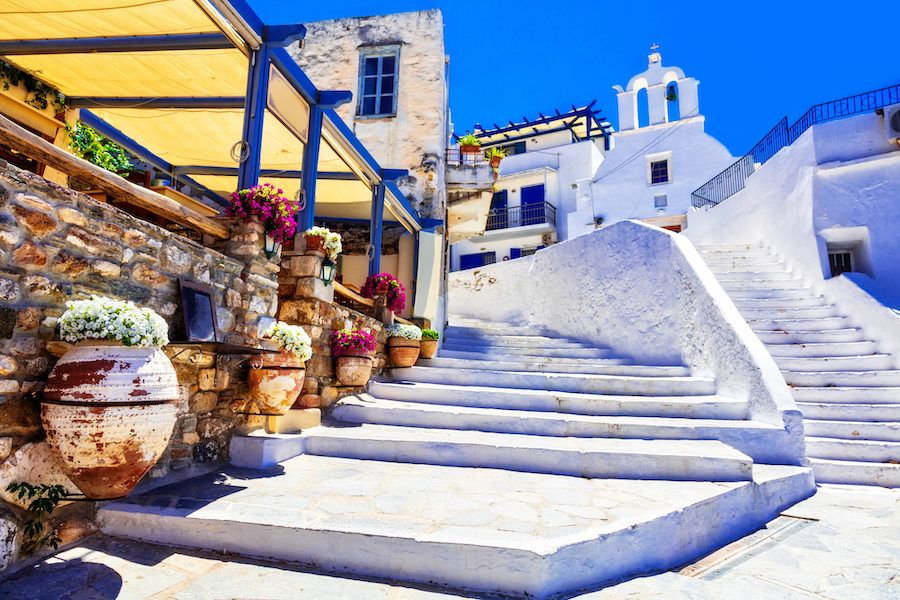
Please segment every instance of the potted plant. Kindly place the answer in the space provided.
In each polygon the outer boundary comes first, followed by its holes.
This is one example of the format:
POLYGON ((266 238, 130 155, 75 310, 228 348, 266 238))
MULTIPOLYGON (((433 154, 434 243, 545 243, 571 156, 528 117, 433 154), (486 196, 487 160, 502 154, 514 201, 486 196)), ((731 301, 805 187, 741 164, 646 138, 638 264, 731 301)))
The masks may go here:
POLYGON ((265 250, 267 255, 270 259, 279 252, 284 241, 291 238, 296 230, 296 216, 299 211, 299 203, 284 196, 284 191, 267 182, 253 187, 237 191, 231 194, 230 203, 225 212, 226 216, 237 218, 247 222, 257 222, 261 225, 266 237, 265 242, 265 250))
POLYGON ((498 168, 503 158, 507 157, 507 153, 504 149, 497 147, 492 147, 485 151, 485 157, 489 162, 491 167, 495 169, 498 168))
POLYGON ((387 342, 388 352, 389 356, 394 367, 400 368, 413 366, 418 359, 420 350, 420 341, 422 338, 422 331, 418 326, 396 323, 388 326, 387 331, 389 337, 387 342))
POLYGON ((129 302, 93 296, 86 300, 70 301, 58 322, 61 339, 75 344, 55 365, 46 383, 41 410, 41 418, 50 446, 55 450, 68 476, 90 499, 108 499, 126 496, 157 461, 166 448, 175 425, 177 414, 176 403, 180 396, 177 376, 172 364, 160 348, 168 343, 168 323, 151 309, 138 307, 129 302))
POLYGON ((250 362, 251 369, 248 374, 248 381, 251 398, 255 403, 260 414, 280 416, 286 414, 300 395, 303 387, 305 375, 305 364, 312 356, 311 338, 302 327, 288 324, 280 321, 269 327, 264 336, 275 341, 280 351, 274 354, 265 354, 254 356, 250 362))
POLYGON ((368 276, 360 292, 363 297, 375 300, 376 304, 385 306, 393 312, 398 313, 404 309, 406 304, 406 298, 405 289, 403 285, 399 280, 389 273, 381 273, 368 276))
POLYGON ((423 329, 420 345, 420 357, 424 359, 431 359, 436 355, 438 347, 438 342, 440 335, 438 331, 431 329, 423 329))
POLYGON ((458 142, 460 147, 460 152, 463 154, 480 154, 481 143, 480 139, 471 133, 468 133, 458 138, 458 142))
POLYGON ((331 231, 327 228, 318 226, 314 226, 304 232, 306 243, 306 249, 308 253, 317 253, 325 255, 329 260, 336 261, 338 256, 342 251, 342 239, 340 234, 331 231))
POLYGON ((372 332, 366 329, 355 329, 335 330, 332 340, 332 352, 335 357, 336 363, 335 369, 337 379, 342 385, 353 386, 364 386, 370 378, 373 364, 372 355, 376 348, 376 340, 372 332))

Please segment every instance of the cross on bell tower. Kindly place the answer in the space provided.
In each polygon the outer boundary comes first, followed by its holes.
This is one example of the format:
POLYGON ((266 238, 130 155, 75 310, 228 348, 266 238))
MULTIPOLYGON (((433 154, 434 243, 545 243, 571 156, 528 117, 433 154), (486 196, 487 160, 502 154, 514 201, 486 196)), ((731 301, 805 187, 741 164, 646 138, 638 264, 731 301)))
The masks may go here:
POLYGON ((654 43, 650 46, 651 53, 648 56, 648 65, 658 64, 661 63, 661 55, 658 51, 660 47, 658 44, 654 43))

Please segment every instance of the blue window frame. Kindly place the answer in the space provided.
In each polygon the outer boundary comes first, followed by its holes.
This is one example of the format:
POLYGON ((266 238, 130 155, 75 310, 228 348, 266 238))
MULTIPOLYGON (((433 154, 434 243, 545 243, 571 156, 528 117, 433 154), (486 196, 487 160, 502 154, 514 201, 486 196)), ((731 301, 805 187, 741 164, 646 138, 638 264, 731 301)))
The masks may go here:
POLYGON ((359 88, 358 96, 359 100, 357 114, 361 116, 392 116, 396 114, 399 67, 399 46, 383 46, 362 49, 360 57, 359 88))
POLYGON ((545 193, 544 184, 521 187, 521 217, 522 225, 540 224, 545 222, 545 210, 544 206, 545 200, 545 193))
POLYGON ((465 254, 460 256, 460 269, 463 270, 475 268, 495 263, 496 261, 496 252, 485 252, 483 253, 465 254))

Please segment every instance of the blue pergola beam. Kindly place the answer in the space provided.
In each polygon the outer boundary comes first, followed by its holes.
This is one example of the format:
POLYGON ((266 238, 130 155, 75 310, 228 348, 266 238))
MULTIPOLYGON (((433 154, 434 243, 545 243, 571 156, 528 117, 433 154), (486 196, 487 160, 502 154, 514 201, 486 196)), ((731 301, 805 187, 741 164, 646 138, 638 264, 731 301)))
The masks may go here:
POLYGON ((220 109, 244 108, 244 97, 240 96, 232 97, 67 97, 67 105, 72 108, 136 108, 145 109, 189 109, 193 108, 220 109))
POLYGON ((239 166, 238 179, 238 190, 254 187, 258 183, 261 161, 264 119, 269 79, 269 62, 272 49, 265 43, 258 48, 251 51, 247 81, 247 88, 242 135, 242 140, 245 146, 242 152, 242 160, 239 166))
POLYGON ((304 149, 301 173, 301 186, 303 202, 303 209, 298 213, 297 218, 298 229, 303 232, 313 226, 316 196, 317 170, 321 140, 323 120, 323 111, 317 104, 312 104, 309 111, 308 140, 304 149))
MULTIPOLYGON (((222 176, 237 176, 239 173, 239 169, 235 167, 207 166, 190 165, 188 166, 178 166, 174 167, 174 173, 179 174, 207 175, 222 176)), ((291 179, 298 179, 302 178, 302 170, 297 170, 260 169, 260 177, 273 177, 291 179)), ((358 181, 357 175, 351 172, 342 172, 320 171, 317 174, 317 178, 323 180, 333 180, 358 181)))
POLYGON ((368 271, 369 276, 380 273, 380 263, 382 247, 383 222, 385 199, 385 183, 381 182, 373 187, 370 226, 370 244, 371 254, 369 258, 368 271))
POLYGON ((234 43, 221 33, 202 33, 196 34, 78 38, 5 41, 0 42, 0 55, 11 56, 37 55, 46 54, 98 53, 157 51, 234 49, 234 43))

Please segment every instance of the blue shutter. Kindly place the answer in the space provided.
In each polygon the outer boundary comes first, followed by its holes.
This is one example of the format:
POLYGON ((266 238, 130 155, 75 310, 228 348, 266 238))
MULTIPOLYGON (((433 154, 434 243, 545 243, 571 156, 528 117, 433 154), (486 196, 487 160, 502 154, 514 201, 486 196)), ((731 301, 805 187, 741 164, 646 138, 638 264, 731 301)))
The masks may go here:
POLYGON ((522 250, 519 248, 511 248, 510 251, 510 259, 513 259, 520 258, 522 254, 522 250))
POLYGON ((521 208, 522 212, 521 221, 522 225, 540 224, 545 222, 544 208, 545 196, 544 184, 521 187, 521 208))

